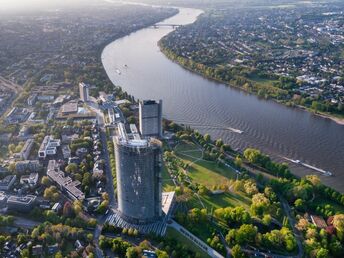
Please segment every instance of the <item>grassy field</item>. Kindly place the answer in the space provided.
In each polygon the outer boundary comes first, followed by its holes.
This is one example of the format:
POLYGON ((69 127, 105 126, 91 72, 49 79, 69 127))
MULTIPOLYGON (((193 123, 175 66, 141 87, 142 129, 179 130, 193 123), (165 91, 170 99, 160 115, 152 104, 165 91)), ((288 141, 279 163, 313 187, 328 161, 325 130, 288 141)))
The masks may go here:
POLYGON ((202 184, 210 188, 216 185, 222 185, 228 183, 230 179, 234 179, 236 175, 234 171, 227 167, 223 165, 219 165, 215 162, 208 161, 201 159, 202 155, 202 150, 199 149, 199 147, 192 143, 182 143, 177 146, 174 151, 178 157, 182 159, 186 163, 191 165, 188 169, 189 175, 193 181, 197 183, 202 184))
POLYGON ((268 86, 274 87, 273 84, 273 83, 278 82, 278 80, 274 80, 260 77, 257 75, 253 75, 255 76, 251 76, 247 78, 257 83, 268 86))
POLYGON ((201 201, 205 207, 209 212, 214 209, 214 210, 219 208, 230 207, 234 207, 241 206, 248 210, 249 210, 251 203, 251 199, 246 196, 242 194, 238 193, 222 193, 222 194, 199 196, 200 200, 199 198, 195 196, 190 200, 188 202, 188 206, 194 208, 201 208, 199 209, 205 208, 201 205, 200 201, 201 199, 201 201))
POLYGON ((189 249, 195 252, 200 254, 200 257, 205 258, 211 257, 191 241, 185 237, 180 233, 176 230, 172 228, 168 227, 167 229, 166 236, 174 239, 180 243, 187 246, 189 249))

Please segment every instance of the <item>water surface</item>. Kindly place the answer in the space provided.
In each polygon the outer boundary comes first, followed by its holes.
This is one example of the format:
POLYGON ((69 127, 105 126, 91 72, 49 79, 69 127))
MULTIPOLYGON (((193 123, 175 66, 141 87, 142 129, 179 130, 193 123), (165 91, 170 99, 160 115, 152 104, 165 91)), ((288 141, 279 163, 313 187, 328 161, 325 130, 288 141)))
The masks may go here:
MULTIPOLYGON (((113 42, 106 47, 102 54, 103 65, 113 83, 121 86, 129 93, 140 99, 163 99, 163 116, 180 123, 189 124, 203 133, 208 132, 214 139, 221 138, 235 148, 243 149, 250 146, 258 148, 267 153, 279 161, 286 161, 281 157, 286 157, 299 160, 334 173, 335 177, 328 177, 320 176, 323 182, 332 186, 339 190, 344 192, 344 127, 330 120, 315 116, 305 111, 286 107, 271 101, 262 100, 255 96, 206 79, 183 68, 169 60, 160 51, 156 43, 163 37, 174 29, 167 27, 160 28, 146 28, 113 42), (244 131, 241 135, 237 130, 244 131)), ((200 10, 181 8, 179 14, 162 22, 164 24, 191 24, 201 12, 200 10)), ((317 172, 290 164, 292 171, 300 176, 317 172)))

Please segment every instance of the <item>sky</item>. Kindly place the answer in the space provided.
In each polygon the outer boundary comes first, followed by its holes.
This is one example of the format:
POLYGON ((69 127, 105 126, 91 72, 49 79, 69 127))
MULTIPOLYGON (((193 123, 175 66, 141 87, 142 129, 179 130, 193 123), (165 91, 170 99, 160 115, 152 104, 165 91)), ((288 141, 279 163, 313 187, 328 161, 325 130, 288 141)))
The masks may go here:
POLYGON ((59 7, 63 5, 71 6, 79 4, 84 4, 87 2, 93 2, 98 1, 96 0, 0 0, 0 10, 21 10, 19 11, 26 10, 33 10, 37 9, 54 8, 59 7))

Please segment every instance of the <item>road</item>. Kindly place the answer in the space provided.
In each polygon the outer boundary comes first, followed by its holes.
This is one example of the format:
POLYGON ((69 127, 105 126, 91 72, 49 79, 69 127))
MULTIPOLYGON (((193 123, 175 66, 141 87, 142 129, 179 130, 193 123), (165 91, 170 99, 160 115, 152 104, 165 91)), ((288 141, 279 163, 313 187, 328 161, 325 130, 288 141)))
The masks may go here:
POLYGON ((102 215, 98 217, 97 218, 97 222, 98 222, 94 231, 93 235, 94 239, 95 251, 96 257, 100 258, 104 257, 103 251, 99 248, 99 238, 101 234, 103 226, 106 220, 108 215, 102 215))
MULTIPOLYGON (((105 162, 105 168, 106 184, 105 189, 108 194, 109 198, 109 209, 115 209, 117 206, 114 190, 113 180, 111 168, 110 163, 110 157, 107 146, 107 140, 105 124, 105 120, 103 111, 101 110, 96 102, 87 102, 88 106, 97 114, 97 118, 98 124, 100 131, 100 138, 102 146, 102 152, 103 158, 105 162)), ((106 220, 108 215, 102 215, 97 218, 97 225, 94 231, 94 241, 96 253, 96 257, 101 258, 105 256, 102 251, 99 247, 99 238, 101 234, 103 226, 106 220)))
POLYGON ((302 235, 295 226, 296 222, 294 218, 291 214, 291 209, 289 205, 286 200, 282 197, 280 196, 279 198, 283 207, 283 209, 288 217, 289 223, 292 229, 297 242, 299 252, 297 256, 298 258, 302 258, 304 253, 302 242, 303 242, 303 238, 302 235))
POLYGON ((108 193, 109 197, 109 207, 113 209, 117 207, 117 205, 114 190, 113 180, 111 168, 110 163, 110 157, 107 146, 107 139, 105 127, 105 120, 103 111, 99 108, 98 104, 94 102, 89 102, 88 105, 97 115, 97 119, 100 130, 100 138, 103 150, 102 151, 103 158, 105 162, 105 166, 106 186, 106 192, 108 193))

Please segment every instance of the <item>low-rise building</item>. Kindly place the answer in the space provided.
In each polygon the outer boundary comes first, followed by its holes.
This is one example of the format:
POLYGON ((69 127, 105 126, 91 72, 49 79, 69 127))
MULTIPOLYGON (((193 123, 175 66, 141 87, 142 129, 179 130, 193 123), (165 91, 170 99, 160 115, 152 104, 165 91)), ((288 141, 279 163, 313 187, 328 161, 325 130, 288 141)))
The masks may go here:
POLYGON ((10 195, 7 200, 7 203, 8 209, 18 211, 24 212, 28 212, 30 211, 34 208, 36 201, 36 196, 32 195, 20 196, 10 195))
POLYGON ((78 180, 73 181, 73 179, 67 176, 66 177, 64 172, 60 170, 60 167, 58 163, 54 160, 50 160, 48 164, 47 171, 47 176, 54 182, 58 185, 61 190, 65 192, 74 200, 82 200, 85 198, 85 194, 77 187, 81 184, 78 180))
POLYGON ((0 208, 2 208, 6 206, 7 204, 7 195, 5 193, 1 191, 0 194, 0 208))
POLYGON ((69 146, 67 145, 63 145, 62 147, 62 151, 64 159, 69 159, 71 156, 71 150, 69 146))
POLYGON ((325 228, 327 227, 327 223, 326 222, 321 216, 311 215, 310 217, 312 222, 316 227, 321 228, 325 228))
POLYGON ((25 125, 24 125, 19 132, 18 136, 20 137, 18 138, 26 138, 29 134, 29 127, 25 125))
POLYGON ((23 147, 20 152, 15 154, 16 157, 19 158, 23 160, 27 160, 29 158, 32 148, 34 145, 34 140, 32 139, 28 139, 25 143, 23 147))
POLYGON ((29 175, 25 175, 21 176, 20 180, 20 184, 26 184, 30 186, 31 187, 35 187, 37 184, 39 177, 38 173, 32 173, 29 175))
POLYGON ((12 133, 2 133, 4 134, 0 134, 0 142, 4 143, 8 143, 10 142, 12 137, 12 133))
POLYGON ((32 247, 32 255, 35 256, 41 256, 43 253, 43 246, 41 245, 36 245, 32 247))
POLYGON ((16 175, 9 175, 7 176, 1 180, 0 181, 0 191, 9 191, 13 186, 16 180, 16 175))
POLYGON ((31 173, 40 171, 42 168, 42 166, 38 160, 26 160, 24 161, 20 161, 16 162, 16 166, 15 167, 16 171, 20 173, 29 172, 31 173))
POLYGON ((29 110, 25 108, 21 108, 15 107, 7 114, 6 118, 6 122, 9 124, 15 124, 25 122, 28 118, 30 114, 29 110))
POLYGON ((61 143, 62 142, 58 139, 55 139, 51 136, 45 136, 45 137, 42 143, 38 152, 38 157, 41 158, 45 158, 50 155, 55 155, 57 152, 57 147, 59 147, 61 143))
POLYGON ((53 211, 57 213, 61 211, 63 207, 62 206, 59 202, 58 202, 54 204, 52 208, 52 212, 53 211))

